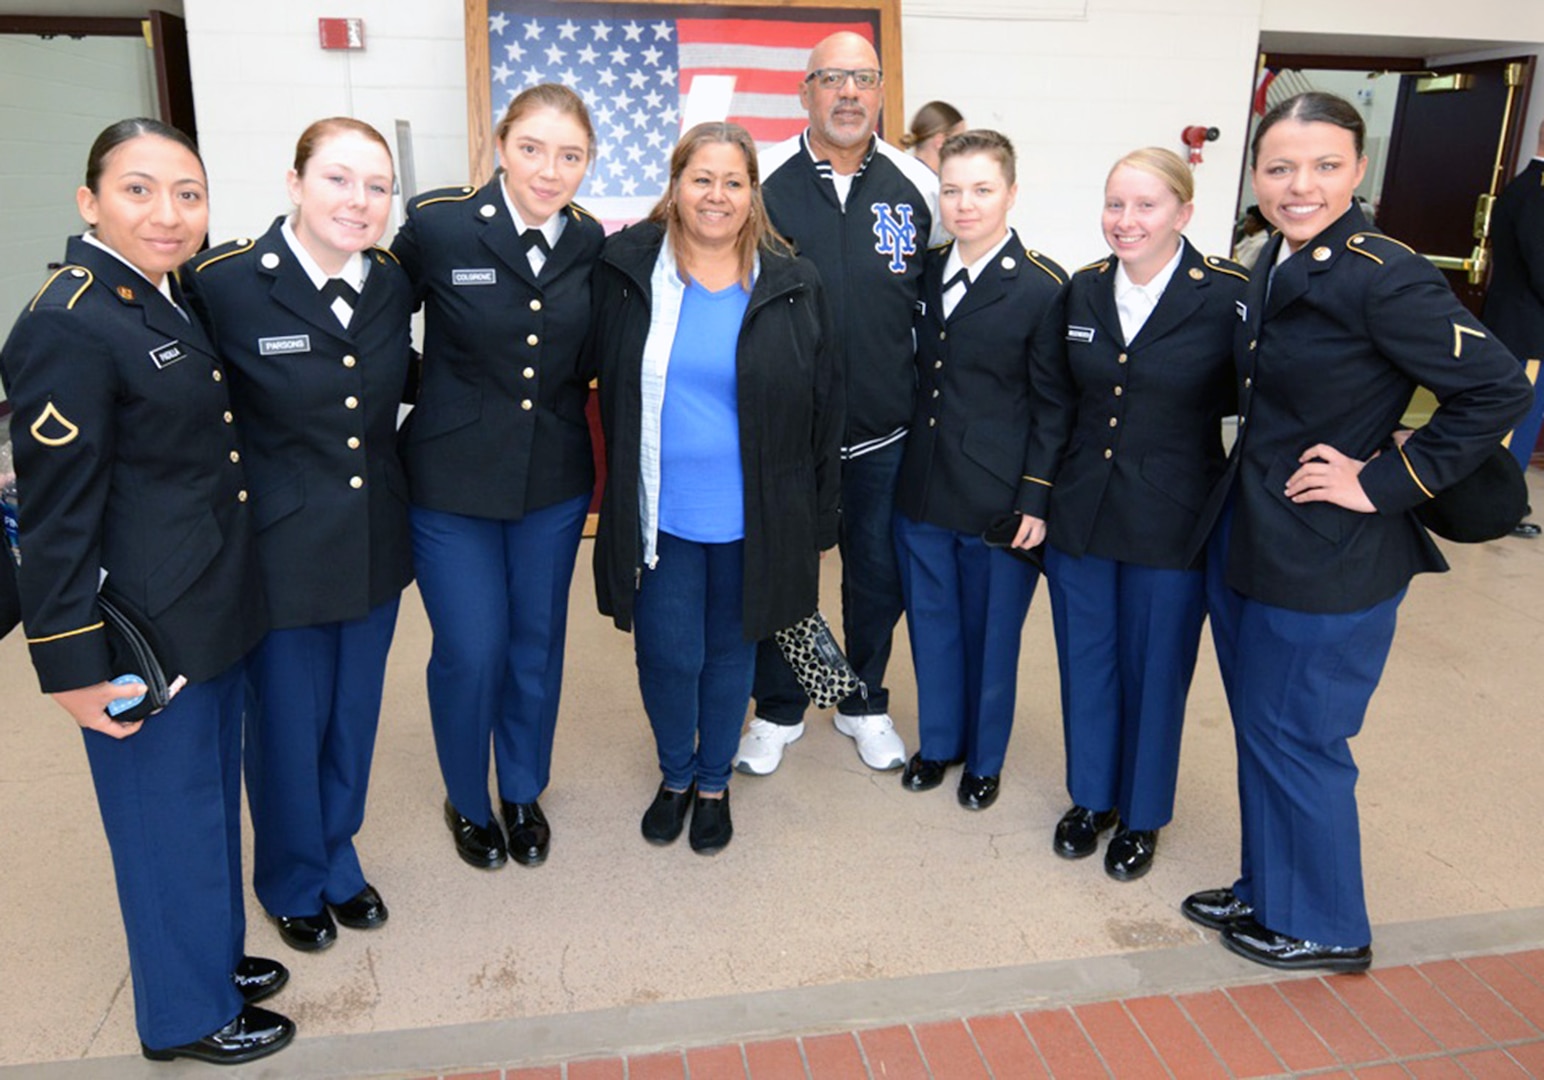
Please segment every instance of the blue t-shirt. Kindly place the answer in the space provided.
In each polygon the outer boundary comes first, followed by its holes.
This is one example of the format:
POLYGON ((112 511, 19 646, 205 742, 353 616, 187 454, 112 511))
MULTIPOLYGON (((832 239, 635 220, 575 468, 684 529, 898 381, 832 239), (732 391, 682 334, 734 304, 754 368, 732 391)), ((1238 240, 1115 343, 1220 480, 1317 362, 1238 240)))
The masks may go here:
POLYGON ((661 416, 661 486, 659 502, 659 529, 675 536, 700 543, 721 543, 744 539, 743 479, 740 453, 736 366, 737 341, 750 295, 739 282, 712 293, 693 280, 686 285, 669 362, 661 416))

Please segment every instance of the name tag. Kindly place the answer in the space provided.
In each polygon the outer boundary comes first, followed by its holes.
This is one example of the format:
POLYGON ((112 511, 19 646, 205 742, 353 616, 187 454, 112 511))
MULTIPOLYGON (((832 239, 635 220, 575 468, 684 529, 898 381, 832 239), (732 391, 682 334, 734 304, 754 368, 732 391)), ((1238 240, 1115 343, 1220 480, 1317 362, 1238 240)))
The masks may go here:
POLYGON ((159 370, 176 362, 186 358, 187 354, 178 341, 172 341, 150 350, 148 354, 159 370))
POLYGON ((458 286, 488 286, 495 285, 497 280, 496 270, 492 268, 478 268, 474 269, 452 269, 452 284, 458 286))
POLYGON ((1095 337, 1095 328, 1089 327, 1069 325, 1066 332, 1066 340, 1084 343, 1092 343, 1095 337))
POLYGON ((258 340, 260 355, 268 356, 311 352, 309 335, 304 334, 262 338, 258 340))
POLYGON ((1247 321, 1248 317, 1247 305, 1240 300, 1235 302, 1238 315, 1241 321, 1247 321))

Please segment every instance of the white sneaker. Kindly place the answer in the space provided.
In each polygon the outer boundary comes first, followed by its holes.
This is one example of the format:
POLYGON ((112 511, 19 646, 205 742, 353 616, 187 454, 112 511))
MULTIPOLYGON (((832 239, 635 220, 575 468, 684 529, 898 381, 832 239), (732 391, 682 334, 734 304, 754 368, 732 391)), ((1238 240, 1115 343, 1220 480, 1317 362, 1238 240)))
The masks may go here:
POLYGON ((870 768, 881 771, 892 770, 903 766, 905 753, 903 741, 895 731, 891 717, 886 713, 850 716, 837 712, 832 719, 839 732, 854 739, 860 757, 870 768))
POLYGON ((775 771, 781 763, 786 747, 801 738, 804 733, 804 725, 802 721, 794 725, 777 724, 755 716, 742 737, 733 764, 737 772, 753 775, 768 775, 775 771))

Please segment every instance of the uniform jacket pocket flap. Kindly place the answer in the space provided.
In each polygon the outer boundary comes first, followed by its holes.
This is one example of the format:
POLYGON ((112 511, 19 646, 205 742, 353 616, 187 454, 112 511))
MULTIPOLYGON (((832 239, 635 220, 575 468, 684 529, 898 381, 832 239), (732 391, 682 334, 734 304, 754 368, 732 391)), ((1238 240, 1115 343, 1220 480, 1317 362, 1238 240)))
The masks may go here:
POLYGON ((277 522, 301 509, 305 501, 305 487, 303 475, 297 473, 291 475, 275 486, 261 492, 254 492, 252 517, 254 531, 261 532, 277 522))
POLYGON ((1289 510, 1294 518, 1330 543, 1339 544, 1347 532, 1348 518, 1355 512, 1324 502, 1296 503, 1285 494, 1286 483, 1301 465, 1293 458, 1278 458, 1266 472, 1263 482, 1273 498, 1289 510))
POLYGON ((1182 459, 1160 453, 1148 453, 1141 458, 1141 475, 1146 483, 1178 504, 1194 512, 1199 512, 1204 505, 1215 477, 1210 478, 1203 472, 1185 466, 1182 459))
POLYGON ((411 428, 408 438, 413 441, 435 437, 477 422, 481 414, 481 396, 477 391, 471 390, 461 395, 442 401, 422 401, 416 406, 410 419, 411 428))
POLYGON ((968 426, 961 441, 961 449, 965 455, 1006 484, 1016 487, 1022 474, 1025 445, 1023 434, 1004 424, 988 422, 977 422, 968 426))
POLYGON ((146 578, 146 614, 153 619, 170 607, 205 570, 221 549, 224 537, 212 513, 205 513, 191 529, 168 549, 166 556, 146 578))

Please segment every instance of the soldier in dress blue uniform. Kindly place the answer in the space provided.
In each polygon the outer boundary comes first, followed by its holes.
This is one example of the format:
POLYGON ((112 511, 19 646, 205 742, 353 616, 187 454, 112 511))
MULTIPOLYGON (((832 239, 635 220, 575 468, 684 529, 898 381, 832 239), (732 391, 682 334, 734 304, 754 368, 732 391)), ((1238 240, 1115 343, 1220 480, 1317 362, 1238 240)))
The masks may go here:
POLYGON ((1030 472, 1051 478, 1046 566, 1059 664, 1068 790, 1074 804, 1056 826, 1052 848, 1067 859, 1093 854, 1100 832, 1119 824, 1105 854, 1105 871, 1118 880, 1135 880, 1150 869, 1160 829, 1172 819, 1185 705, 1205 616, 1203 574, 1192 558, 1189 542, 1208 494, 1224 469, 1221 418, 1234 410, 1232 334, 1248 274, 1235 264, 1202 255, 1182 237, 1193 210, 1194 179, 1188 166, 1167 149, 1146 148, 1118 160, 1106 180, 1102 229, 1113 254, 1077 272, 1068 288, 1065 360, 1037 370, 1036 387, 1047 407, 1036 415, 1030 472))
POLYGON ((222 1064, 251 1060, 281 1049, 295 1034, 289 1019, 251 1004, 281 989, 289 974, 275 961, 243 956, 245 927, 240 860, 240 772, 243 657, 268 628, 248 516, 250 507, 222 366, 196 314, 185 303, 173 271, 203 243, 208 217, 204 167, 188 137, 158 121, 121 120, 101 133, 91 150, 77 205, 92 231, 68 242, 66 259, 21 316, 0 354, 0 369, 15 409, 11 425, 20 492, 21 606, 30 651, 42 687, 80 724, 112 856, 129 951, 138 1032, 146 1058, 188 1057, 222 1064), (120 724, 107 710, 146 694, 146 685, 113 660, 98 603, 99 588, 112 594, 153 641, 176 696, 146 720, 120 724))
POLYGON ((920 792, 940 785, 948 764, 964 762, 956 797, 967 809, 982 810, 993 804, 1012 727, 1021 629, 1039 576, 1033 566, 1007 551, 988 547, 982 535, 998 518, 1009 517, 1015 539, 1027 547, 1040 542, 1030 523, 1044 516, 1045 483, 1025 467, 1031 420, 1031 371, 1061 355, 1063 270, 1045 256, 1027 249, 1006 222, 1017 192, 1012 144, 996 131, 978 130, 955 135, 942 148, 940 213, 955 241, 928 252, 916 322, 917 401, 899 473, 894 531, 918 693, 920 747, 902 771, 903 785, 920 792))
POLYGON ((231 373, 231 395, 247 469, 257 547, 273 628, 251 657, 253 705, 248 717, 245 765, 254 832, 254 890, 288 944, 303 951, 327 948, 336 938, 336 923, 367 930, 384 924, 388 908, 364 875, 352 840, 363 822, 386 664, 401 593, 412 576, 406 481, 395 446, 396 420, 410 364, 411 286, 393 256, 376 246, 389 219, 394 171, 388 145, 375 128, 347 117, 314 122, 300 137, 287 184, 296 212, 278 219, 260 240, 237 240, 195 258, 182 277, 193 303, 208 314, 216 344, 231 373))
POLYGON ((426 311, 422 381, 400 442, 410 483, 415 570, 434 635, 427 685, 437 750, 447 793, 445 816, 460 856, 472 866, 495 869, 510 855, 526 866, 546 859, 552 833, 537 799, 547 786, 563 665, 569 585, 595 476, 586 408, 591 373, 583 367, 580 353, 590 316, 590 273, 604 237, 601 225, 571 202, 593 155, 594 133, 583 101, 565 87, 543 83, 516 96, 496 129, 502 174, 484 187, 433 191, 414 200, 392 246, 426 311), (508 844, 493 817, 488 787, 490 737, 508 844))
POLYGON ((1195 893, 1181 905, 1188 918, 1220 930, 1227 948, 1255 962, 1287 969, 1363 970, 1371 963, 1370 931, 1362 885, 1355 765, 1350 751, 1392 644, 1398 606, 1413 574, 1446 570, 1445 560, 1411 511, 1473 471, 1527 409, 1533 393, 1517 361, 1457 301, 1436 269, 1403 244, 1369 230, 1352 196, 1365 171, 1362 121, 1353 106, 1331 95, 1310 92, 1282 102, 1263 118, 1253 141, 1253 185, 1262 211, 1280 232, 1264 247, 1251 280, 1235 337, 1239 379, 1239 435, 1204 523, 1215 521, 1206 562, 1208 606, 1238 744, 1242 836, 1241 875, 1232 887, 1195 893), (1426 426, 1403 438, 1393 437, 1416 384, 1427 386, 1441 403, 1426 426))

